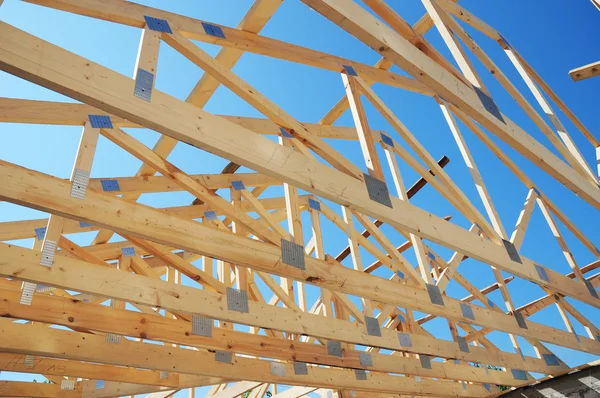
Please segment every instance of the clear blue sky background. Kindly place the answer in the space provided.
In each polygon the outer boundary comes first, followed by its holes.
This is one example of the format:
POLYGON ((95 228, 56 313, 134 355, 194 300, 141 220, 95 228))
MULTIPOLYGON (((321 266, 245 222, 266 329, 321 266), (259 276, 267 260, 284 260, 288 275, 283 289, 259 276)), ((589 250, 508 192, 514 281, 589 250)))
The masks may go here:
MULTIPOLYGON (((461 4, 501 32, 596 135, 600 128, 598 114, 600 78, 573 83, 567 74, 568 70, 600 59, 600 14, 588 0, 502 1, 461 0, 461 4)), ((61 12, 13 0, 6 0, 0 10, 0 19, 131 77, 135 62, 140 30, 61 12)), ((344 93, 339 74, 246 53, 234 71, 300 121, 317 122, 344 93)), ((375 90, 436 158, 446 155, 452 159, 447 171, 483 213, 475 188, 439 109, 431 98, 376 84, 375 90)), ((0 151, 1 159, 65 178, 69 177, 80 134, 80 127, 0 124, 3 141, 0 151)), ((376 53, 297 0, 286 0, 263 31, 264 35, 370 64, 379 60, 376 53)), ((464 133, 490 191, 507 230, 512 231, 528 190, 464 127, 464 133)), ((563 186, 509 148, 499 143, 511 156, 594 243, 600 245, 598 212, 563 186)), ((140 3, 229 26, 236 26, 251 4, 250 0, 189 0, 171 1, 147 0, 140 3)), ((163 43, 158 66, 157 88, 179 98, 185 98, 203 72, 163 43)), ((570 271, 540 212, 535 210, 521 253, 561 273, 570 271)), ((141 163, 101 137, 92 177, 133 176, 141 163)), ((169 159, 189 173, 219 173, 226 161, 185 145, 179 145, 169 159)), ((475 61, 501 110, 548 147, 547 140, 480 63, 475 61)), ((0 96, 45 100, 72 101, 67 98, 4 73, 0 72, 0 96)), ((533 104, 532 97, 514 68, 496 43, 472 29, 466 29, 533 104)), ((208 112, 248 116, 261 115, 222 86, 205 108, 208 112)), ((412 202, 440 216, 453 215, 453 222, 468 228, 470 223, 430 187, 426 187, 412 202)), ((458 269, 480 288, 495 282, 489 267, 468 259, 458 269)), ((516 305, 522 305, 543 295, 542 289, 520 279, 508 285, 516 305)), ((192 197, 185 192, 141 197, 143 203, 161 207, 190 204, 192 197)), ((41 212, 0 202, 0 222, 43 217, 41 212)), ((389 3, 411 24, 425 12, 419 0, 389 3)), ((328 222, 323 221, 327 252, 335 255, 346 243, 344 237, 328 222)), ((589 162, 595 164, 593 148, 561 113, 561 119, 589 162)), ((594 256, 562 227, 576 260, 582 266, 594 260, 594 256)), ((593 360, 594 356, 558 347, 551 347, 570 366, 593 360)), ((385 130, 399 141, 399 137, 371 105, 366 105, 371 128, 385 130)), ((550 306, 530 319, 565 329, 555 308, 550 306)), ((357 142, 336 142, 331 144, 363 167, 362 157, 357 142)), ((151 147, 160 135, 142 129, 130 133, 151 147)), ((597 324, 600 319, 598 310, 571 300, 572 304, 597 324)), ((445 321, 427 323, 429 330, 444 338, 450 338, 445 321)), ((433 29, 425 36, 445 55, 450 56, 437 31, 433 29)), ((492 333, 487 337, 503 349, 512 350, 507 335, 492 333)), ((412 184, 419 176, 400 161, 406 185, 412 184)), ((453 282, 447 292, 454 297, 462 297, 467 293, 453 282)), ((353 121, 347 111, 337 124, 351 126, 353 121)), ((79 244, 88 244, 93 235, 75 237, 79 244)), ((526 355, 534 355, 533 349, 520 338, 526 355)), ((385 228, 395 242, 402 242, 400 235, 385 228)), ((213 55, 219 47, 200 44, 213 55)), ((446 259, 452 252, 434 245, 446 259)), ((502 303, 501 296, 496 292, 489 296, 497 303, 502 303)), ((315 298, 318 290, 309 288, 309 297, 315 298)), ((363 252, 365 265, 373 258, 363 252)), ((281 191, 271 190, 266 195, 280 195, 281 191)), ((581 325, 576 325, 578 334, 585 333, 581 325)), ((14 379, 11 374, 3 373, 0 377, 14 379)), ((32 241, 22 241, 28 248, 32 241)), ((381 270, 380 276, 390 276, 381 270)))

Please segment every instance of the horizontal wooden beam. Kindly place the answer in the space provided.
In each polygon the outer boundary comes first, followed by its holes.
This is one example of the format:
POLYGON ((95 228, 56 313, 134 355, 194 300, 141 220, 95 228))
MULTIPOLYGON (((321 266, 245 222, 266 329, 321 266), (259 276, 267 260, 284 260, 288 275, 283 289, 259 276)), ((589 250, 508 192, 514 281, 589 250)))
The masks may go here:
MULTIPOLYGON (((356 210, 393 226, 457 251, 560 293, 600 308, 600 299, 593 297, 584 285, 571 280, 547 268, 550 282, 543 280, 537 273, 534 262, 521 256, 520 261, 512 259, 503 245, 497 245, 468 231, 394 197, 391 208, 371 200, 364 183, 317 161, 186 103, 154 89, 151 103, 131 97, 135 81, 17 29, 5 23, 0 23, 0 68, 91 104, 111 113, 124 117, 177 139, 213 153, 346 206, 351 206, 356 210), (96 79, 87 79, 80 74, 87 69, 96 79)), ((36 206, 44 202, 43 196, 35 201, 36 206)), ((15 197, 23 193, 14 189, 15 197)))
MULTIPOLYGON (((422 368, 418 359, 394 355, 388 355, 372 352, 372 367, 361 364, 359 351, 345 348, 343 357, 329 356, 325 345, 295 341, 292 348, 287 340, 236 331, 230 329, 214 327, 212 339, 190 333, 191 324, 183 320, 169 319, 165 317, 115 309, 96 304, 79 302, 75 300, 44 295, 36 296, 30 307, 19 305, 20 291, 0 289, 4 301, 0 301, 0 315, 14 318, 64 326, 85 328, 91 330, 208 349, 290 361, 297 361, 329 366, 342 367, 426 377, 505 385, 521 385, 522 381, 515 380, 509 372, 478 368, 463 364, 456 364, 452 361, 441 362, 433 361, 430 369, 422 368)), ((508 368, 520 366, 524 370, 540 372, 556 371, 547 366, 543 361, 528 357, 523 361, 510 357, 503 358, 490 352, 486 362, 508 368)), ((485 357, 487 350, 471 346, 475 353, 470 360, 480 359, 476 353, 481 352, 481 357, 485 357)), ((412 350, 419 351, 421 347, 415 344, 412 350)), ((430 339, 429 344, 435 344, 434 339, 430 339)))
POLYGON ((75 391, 65 390, 61 390, 60 385, 37 382, 35 382, 0 381, 0 396, 5 397, 25 397, 48 398, 80 398, 82 395, 81 389, 77 388, 75 391))
POLYGON ((6 322, 0 325, 0 330, 4 338, 0 342, 0 350, 11 352, 87 361, 95 361, 114 365, 138 367, 148 369, 215 377, 234 378, 244 375, 244 380, 290 385, 308 385, 327 388, 346 388, 364 391, 395 392, 409 393, 419 391, 432 395, 438 395, 446 397, 484 397, 490 393, 483 386, 469 385, 464 388, 460 383, 438 380, 425 379, 420 382, 408 377, 392 376, 376 372, 368 372, 365 380, 358 380, 353 370, 316 367, 308 367, 308 375, 296 375, 290 363, 278 363, 283 372, 272 371, 274 362, 238 356, 233 357, 231 363, 223 362, 216 359, 215 354, 210 352, 145 343, 122 339, 118 345, 106 342, 105 336, 101 336, 58 330, 35 325, 22 325, 6 322))
POLYGON ((173 30, 177 30, 190 39, 243 50, 249 52, 290 61, 339 73, 344 70, 344 65, 352 66, 356 71, 369 80, 374 81, 424 94, 431 95, 431 90, 416 80, 344 58, 313 50, 252 33, 208 22, 210 24, 219 26, 223 31, 225 38, 221 38, 207 34, 202 25, 203 21, 130 2, 124 3, 119 0, 26 0, 28 2, 126 25, 142 28, 146 23, 144 17, 148 15, 167 20, 173 30))
MULTIPOLYGON (((399 283, 343 267, 328 261, 305 256, 305 270, 284 264, 281 259, 282 253, 280 247, 208 227, 200 223, 170 216, 160 211, 88 189, 84 202, 70 196, 70 184, 62 180, 0 161, 0 183, 3 187, 0 198, 67 217, 79 219, 106 227, 126 235, 132 235, 236 264, 325 287, 332 290, 367 298, 380 302, 415 309, 419 311, 484 326, 526 337, 531 337, 585 351, 600 352, 600 342, 576 337, 566 332, 528 321, 528 329, 521 328, 512 316, 499 313, 480 306, 471 305, 475 320, 464 316, 460 301, 444 297, 444 306, 433 304, 427 292, 404 285, 402 289, 398 289, 399 283)), ((31 274, 36 274, 35 269, 40 267, 34 253, 13 246, 1 245, 0 251, 6 254, 5 263, 0 268, 3 274, 12 276, 19 261, 13 264, 9 260, 9 252, 14 256, 28 256, 32 267, 31 274)), ((568 290, 567 282, 579 286, 577 282, 548 269, 547 274, 552 282, 560 281, 562 291, 568 290)), ((446 225, 452 225, 443 219, 438 232, 445 236, 446 225)), ((298 324, 294 333, 305 333, 304 326, 298 324)), ((291 331, 292 323, 285 322, 282 329, 291 331)), ((213 313, 215 317, 224 317, 226 313, 213 313)), ((258 326, 276 328, 272 323, 258 326)), ((63 283, 59 278, 49 284, 63 283)), ((480 239, 471 233, 473 242, 480 239)), ((412 214, 399 211, 393 214, 412 214)), ((50 275, 31 275, 36 278, 50 275)), ((109 269, 103 269, 103 273, 114 271, 109 269)), ((597 304, 598 298, 588 302, 597 304)), ((525 269, 525 258, 520 268, 525 269)), ((482 241, 493 246, 498 247, 487 241, 482 241)), ((71 288, 78 289, 75 283, 71 288)), ((585 293, 592 297, 585 288, 585 293)), ((72 272, 77 273, 76 266, 72 272)), ((178 308, 184 312, 189 310, 178 308)))
POLYGON ((178 374, 170 374, 166 379, 160 378, 160 372, 156 371, 141 370, 129 367, 125 368, 86 362, 56 360, 48 358, 36 357, 33 362, 33 366, 24 366, 24 355, 20 354, 0 353, 0 370, 11 372, 43 374, 62 376, 87 378, 96 380, 125 382, 130 383, 170 387, 177 387, 179 384, 178 374))
MULTIPOLYGON (((6 98, 0 98, 0 122, 15 123, 38 124, 75 126, 83 125, 89 121, 89 114, 111 116, 114 126, 124 128, 138 128, 142 126, 122 118, 110 115, 103 111, 85 104, 6 98)), ((218 115, 224 119, 260 134, 273 135, 280 135, 281 131, 277 124, 268 119, 238 116, 218 115)), ((358 138, 355 128, 302 122, 306 127, 317 136, 323 138, 351 140, 357 140, 358 138)), ((382 131, 374 130, 380 133, 382 131)))
POLYGON ((600 61, 592 63, 570 70, 569 75, 575 82, 600 75, 600 61))

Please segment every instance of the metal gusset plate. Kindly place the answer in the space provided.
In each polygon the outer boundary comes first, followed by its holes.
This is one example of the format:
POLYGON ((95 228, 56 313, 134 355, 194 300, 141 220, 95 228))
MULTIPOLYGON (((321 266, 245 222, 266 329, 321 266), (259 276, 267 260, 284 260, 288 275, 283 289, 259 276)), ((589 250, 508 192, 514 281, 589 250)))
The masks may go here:
POLYGON ((327 341, 327 350, 328 354, 333 356, 340 357, 343 355, 342 350, 341 342, 332 340, 327 341))
POLYGON ((85 198, 87 188, 89 181, 90 174, 88 171, 80 169, 75 169, 73 177, 72 185, 70 195, 77 199, 84 200, 85 198))
POLYGON ((286 375, 285 368, 285 364, 278 362, 271 362, 270 365, 270 370, 272 375, 283 377, 286 375))
POLYGON ((92 227, 92 224, 82 221, 80 221, 79 224, 80 228, 85 228, 92 227))
POLYGON ((398 339, 401 347, 412 347, 412 343, 410 335, 406 333, 400 333, 402 332, 398 333, 398 339))
POLYGON ((362 369, 356 369, 355 372, 356 380, 367 380, 367 371, 362 369))
POLYGON ((305 255, 303 246, 293 242, 287 240, 282 238, 281 241, 282 263, 289 265, 302 270, 305 270, 305 255))
POLYGON ((101 184, 103 191, 108 192, 116 192, 120 191, 120 187, 118 181, 118 180, 101 179, 101 184))
POLYGON ((457 337, 457 341, 460 351, 468 353, 469 351, 469 347, 468 343, 464 337, 460 336, 457 337))
POLYGON ((528 327, 525 319, 521 313, 519 312, 515 312, 514 315, 515 318, 519 327, 524 329, 528 329, 528 327))
POLYGON ((36 289, 37 285, 34 283, 27 282, 23 282, 22 287, 22 291, 20 299, 20 304, 23 305, 31 305, 34 293, 36 289))
POLYGON ((363 173, 369 197, 372 200, 379 203, 391 208, 393 207, 387 186, 385 182, 371 176, 369 174, 363 173))
POLYGON ((227 301, 228 309, 234 311, 245 313, 249 313, 248 294, 246 290, 240 290, 232 288, 227 288, 227 301))
POLYGON ((206 33, 207 34, 215 37, 222 38, 224 39, 225 37, 224 33, 221 27, 206 22, 202 22, 202 25, 206 33))
POLYGON ((485 109, 503 123, 506 124, 506 123, 497 105, 493 99, 476 86, 473 87, 476 93, 485 109))
POLYGON ((144 100, 150 103, 151 99, 154 81, 154 74, 141 68, 138 68, 135 81, 134 94, 135 96, 144 100))
POLYGON ((49 267, 53 264, 57 246, 57 242, 46 239, 43 243, 40 261, 40 264, 49 267))
POLYGON ((546 282, 550 282, 550 279, 545 269, 546 268, 544 268, 537 264, 534 264, 535 270, 536 268, 537 273, 540 278, 541 279, 546 282))
POLYGON ((156 18, 148 16, 144 16, 144 18, 149 29, 160 32, 172 34, 173 33, 168 22, 169 21, 163 20, 165 19, 156 18))
POLYGON ((430 284, 426 284, 427 292, 428 292, 431 303, 436 305, 445 306, 441 292, 438 286, 430 284))
POLYGON ((520 255, 519 255, 517 250, 513 243, 509 241, 503 239, 503 242, 506 250, 511 260, 522 264, 522 261, 520 255))
POLYGON ((231 364, 233 363, 233 355, 231 352, 225 351, 216 351, 215 354, 215 361, 231 364))
POLYGON ((366 316, 364 318, 367 331, 368 334, 372 336, 376 336, 381 337, 382 335, 379 323, 377 319, 372 317, 366 316))
POLYGON ((165 371, 160 371, 159 375, 160 379, 168 379, 169 375, 169 372, 165 371))
POLYGON ((125 257, 135 257, 136 255, 135 248, 131 247, 123 247, 125 248, 121 248, 122 256, 125 257))
POLYGON ((466 318, 473 320, 475 320, 475 316, 473 310, 473 308, 469 305, 461 302, 460 305, 462 313, 462 315, 466 318))
POLYGON ((105 342, 112 344, 120 344, 121 342, 122 336, 117 334, 108 333, 105 338, 105 342))
POLYGON ((35 358, 33 355, 25 355, 23 365, 26 367, 30 367, 30 368, 34 366, 34 362, 35 358))
POLYGON ((560 366, 560 364, 559 360, 557 356, 553 354, 543 354, 543 358, 547 365, 550 366, 560 366))
POLYGON ((192 317, 192 334, 201 336, 206 337, 212 337, 213 323, 214 322, 212 318, 203 317, 195 314, 192 317))
POLYGON ((71 391, 75 389, 75 380, 68 380, 63 379, 61 382, 60 389, 63 390, 71 390, 71 391))
POLYGON ((106 382, 103 380, 96 380, 96 389, 100 389, 105 388, 106 382))
POLYGON ((431 360, 429 356, 427 355, 420 354, 419 356, 422 368, 431 369, 431 360))
POLYGON ((528 380, 526 372, 522 370, 516 369, 511 369, 511 372, 515 380, 522 380, 526 381, 528 380))
POLYGON ((308 368, 306 363, 302 362, 293 362, 294 373, 297 375, 308 375, 308 368))
POLYGON ((355 70, 352 66, 348 65, 343 65, 344 72, 348 75, 351 76, 358 76, 357 72, 355 70))
POLYGON ((362 351, 361 352, 360 350, 359 355, 360 364, 364 366, 373 366, 372 355, 369 353, 362 351))
POLYGON ((90 124, 92 128, 97 128, 112 129, 113 127, 112 122, 110 116, 104 115, 95 115, 90 114, 88 117, 90 124))
POLYGON ((217 215, 215 211, 206 211, 204 214, 205 221, 206 220, 215 220, 218 218, 217 215))

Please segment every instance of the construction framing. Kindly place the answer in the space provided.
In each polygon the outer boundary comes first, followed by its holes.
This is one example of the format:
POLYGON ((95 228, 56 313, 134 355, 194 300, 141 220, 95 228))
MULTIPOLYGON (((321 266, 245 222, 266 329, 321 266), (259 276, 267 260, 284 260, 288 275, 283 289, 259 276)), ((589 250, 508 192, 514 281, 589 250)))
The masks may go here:
POLYGON ((48 213, 48 218, 0 223, 0 371, 43 374, 50 384, 0 381, 0 396, 39 397, 106 397, 145 394, 163 398, 185 389, 194 397, 194 387, 210 386, 210 397, 299 397, 311 394, 342 397, 494 397, 507 388, 523 386, 572 371, 545 343, 600 355, 599 319, 587 317, 571 303, 577 301, 599 309, 600 251, 552 200, 554 192, 543 192, 492 137, 497 138, 572 191, 594 211, 600 209, 599 171, 590 167, 583 154, 594 153, 600 165, 600 143, 501 34, 453 0, 421 0, 427 13, 412 27, 383 0, 364 0, 370 11, 349 0, 301 0, 305 4, 383 56, 372 66, 258 35, 283 0, 256 0, 236 29, 120 0, 25 0, 30 3, 138 28, 142 32, 134 75, 127 77, 0 21, 0 69, 81 102, 69 103, 0 98, 0 122, 83 127, 71 179, 62 179, 0 160, 0 199, 48 213), (318 123, 300 122, 230 70, 245 51, 339 73, 346 90, 342 98, 318 123), (433 98, 458 148, 475 184, 478 198, 468 198, 446 170, 447 156, 437 161, 372 88, 375 82, 433 98), (466 126, 529 190, 513 231, 499 215, 463 133, 466 126), (184 101, 155 89, 160 42, 167 44, 205 72, 184 101), (567 276, 520 253, 529 222, 537 206, 572 270, 567 276), (134 177, 90 177, 100 135, 144 163, 134 177), (503 113, 472 63, 477 58, 554 147, 547 148, 503 113), (230 161, 221 174, 188 174, 166 159, 180 141, 230 161), (538 103, 532 105, 464 29, 475 29, 500 45, 538 103), (210 114, 202 109, 221 84, 266 116, 262 118, 210 114), (416 206, 410 199, 427 185, 472 225, 468 229, 416 206), (196 198, 189 206, 155 208, 138 203, 139 196, 182 191, 196 198), (494 272, 495 284, 482 288, 459 271, 460 263, 469 258, 494 272), (544 296, 518 308, 508 288, 516 278, 538 285, 544 296), (322 223, 329 223, 349 244, 337 255, 327 252, 322 223), (577 262, 564 237, 566 229, 597 259, 584 266, 577 262), (335 149, 334 140, 357 141, 365 162, 359 166, 335 149), (163 135, 151 149, 123 129, 149 127, 163 135), (564 325, 541 324, 528 318, 549 306, 556 306, 564 325), (438 30, 454 59, 447 59, 422 36, 432 27, 438 30), (394 131, 374 130, 368 124, 365 101, 384 117, 394 131), (580 152, 554 106, 578 129, 589 144, 580 152), (425 328, 436 317, 446 321, 451 341, 425 328), (507 334, 514 350, 504 351, 487 338, 491 332, 507 334), (408 189, 400 170, 408 166, 421 177, 408 189), (66 235, 95 232, 91 244, 81 246, 66 235), (223 46, 214 58, 191 40, 223 46), (355 126, 341 127, 333 124, 349 109, 355 126), (457 298, 447 294, 450 284, 460 285, 470 295, 457 298), (503 303, 495 303, 488 295, 499 290, 503 303), (308 284, 320 289, 316 298, 308 296, 308 284), (395 64, 413 78, 390 71, 395 64), (534 348, 535 356, 524 355, 523 345, 534 348), (386 230, 404 237, 399 243, 386 230))

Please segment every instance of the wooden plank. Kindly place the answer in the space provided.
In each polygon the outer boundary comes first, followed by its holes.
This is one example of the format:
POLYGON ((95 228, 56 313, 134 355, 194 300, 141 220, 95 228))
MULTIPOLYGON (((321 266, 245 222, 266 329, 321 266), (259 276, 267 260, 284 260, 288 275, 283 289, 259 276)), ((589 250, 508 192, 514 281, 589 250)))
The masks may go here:
POLYGON ((123 3, 119 0, 27 0, 28 2, 79 14, 141 28, 145 25, 144 15, 151 15, 168 21, 171 27, 190 39, 218 45, 231 47, 258 54, 291 61, 340 73, 345 65, 352 66, 358 73, 371 80, 423 94, 430 95, 431 91, 416 80, 382 70, 371 66, 288 43, 283 42, 255 34, 208 22, 221 28, 226 38, 220 38, 207 34, 202 27, 202 22, 207 22, 145 6, 133 3, 123 3))
MULTIPOLYGON (((20 290, 15 287, 13 291, 1 289, 6 300, 0 303, 3 312, 10 312, 12 316, 30 320, 57 324, 72 327, 85 327, 99 331, 193 346, 285 360, 293 360, 341 367, 346 365, 357 368, 366 368, 360 363, 358 350, 346 350, 342 358, 327 355, 326 346, 297 342, 292 346, 285 340, 238 332, 225 328, 214 328, 214 339, 189 334, 191 323, 180 320, 174 320, 156 315, 121 311, 97 305, 84 303, 58 297, 42 296, 36 297, 31 306, 15 306, 20 298, 20 290), (118 321, 106 322, 108 315, 118 321)), ((392 329, 382 329, 382 338, 368 337, 362 326, 345 321, 304 313, 300 315, 290 311, 257 304, 250 302, 251 309, 256 306, 261 309, 255 317, 259 320, 250 322, 235 313, 230 313, 238 322, 255 324, 269 321, 264 318, 270 314, 280 328, 290 330, 296 327, 289 321, 290 317, 314 320, 306 330, 308 334, 339 340, 347 340, 397 350, 499 365, 505 367, 522 368, 549 374, 551 370, 544 361, 538 358, 526 357, 524 361, 519 355, 497 352, 475 347, 468 353, 462 352, 454 342, 439 340, 424 334, 411 334, 412 347, 401 347, 396 334, 392 329)), ((374 355, 373 370, 388 372, 452 378, 469 370, 475 381, 484 377, 480 372, 462 367, 455 368, 452 362, 434 363, 430 372, 399 356, 374 355)), ((148 284, 167 288, 169 292, 177 290, 182 298, 191 289, 196 297, 209 297, 190 288, 175 288, 166 283, 138 276, 130 275, 138 284, 138 289, 106 289, 86 288, 105 296, 116 296, 127 301, 156 306, 156 292, 154 298, 139 294, 139 289, 148 284)), ((178 303, 176 309, 198 312, 198 299, 192 303, 178 303)), ((203 315, 214 317, 223 315, 211 312, 203 315)), ((112 276, 123 278, 117 271, 113 271, 112 276)), ((173 309, 163 299, 161 305, 173 309)), ((84 262, 77 265, 89 268, 84 262)), ((490 373, 493 378, 503 376, 490 373)), ((460 377, 471 380, 467 374, 460 377)), ((87 272, 85 277, 92 278, 87 272)))
POLYGON ((321 387, 342 387, 366 391, 394 392, 396 391, 409 393, 418 390, 431 394, 441 394, 447 397, 485 397, 489 392, 481 386, 472 385, 465 389, 458 383, 443 381, 424 380, 418 383, 406 377, 391 376, 375 372, 368 373, 368 383, 356 379, 351 370, 315 367, 311 367, 308 375, 302 376, 295 375, 291 364, 281 364, 285 369, 285 376, 274 375, 270 370, 272 362, 235 356, 232 364, 216 361, 211 353, 124 340, 119 344, 109 344, 104 341, 104 337, 57 330, 34 326, 5 323, 0 328, 4 336, 11 337, 0 341, 0 347, 4 350, 18 353, 29 352, 33 354, 54 357, 65 357, 79 360, 100 361, 117 365, 140 366, 150 369, 220 377, 235 377, 240 374, 244 374, 244 378, 250 381, 263 381, 291 385, 311 385, 321 387), (40 338, 49 343, 40 342, 40 338))
MULTIPOLYGON (((141 128, 142 126, 130 121, 107 113, 101 110, 85 104, 69 103, 9 98, 0 98, 0 122, 35 124, 62 125, 72 126, 77 125, 83 125, 89 121, 88 114, 111 116, 113 126, 123 128, 141 128)), ((270 119, 239 116, 217 115, 229 121, 260 134, 271 135, 277 135, 281 134, 279 126, 270 119)), ((351 127, 333 126, 304 122, 300 122, 318 137, 332 139, 357 140, 356 129, 351 127)), ((378 129, 374 133, 382 133, 378 129)))
POLYGON ((0 396, 7 397, 26 397, 49 398, 77 398, 81 397, 81 391, 78 387, 75 391, 60 390, 60 385, 52 384, 29 382, 5 381, 0 381, 0 396))
POLYGON ((576 68, 569 71, 569 75, 575 82, 584 80, 593 77, 600 75, 600 61, 595 62, 576 68))
POLYGON ((160 372, 155 371, 141 370, 129 367, 125 368, 84 362, 57 360, 39 357, 35 357, 32 367, 28 367, 23 364, 24 355, 18 354, 0 353, 0 370, 9 372, 30 373, 40 373, 60 376, 79 377, 97 380, 106 380, 158 386, 174 387, 178 385, 178 377, 174 374, 170 374, 167 379, 160 378, 160 372))

